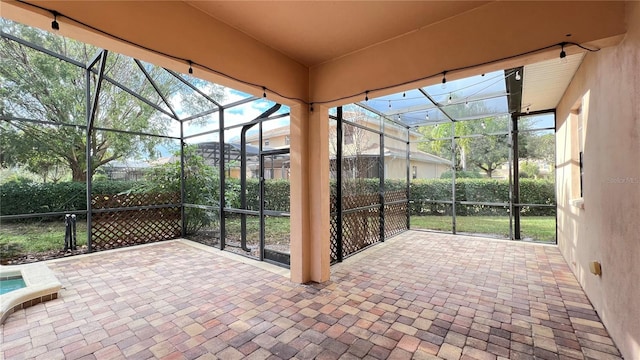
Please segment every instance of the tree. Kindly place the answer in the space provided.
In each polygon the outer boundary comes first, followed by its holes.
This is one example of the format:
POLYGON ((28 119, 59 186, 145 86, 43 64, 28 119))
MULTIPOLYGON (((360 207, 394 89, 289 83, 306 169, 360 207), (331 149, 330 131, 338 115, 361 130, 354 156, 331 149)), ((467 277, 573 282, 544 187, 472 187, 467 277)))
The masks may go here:
POLYGON ((530 158, 543 160, 546 164, 551 165, 555 164, 555 134, 551 133, 540 135, 533 135, 528 137, 528 154, 530 158))
MULTIPOLYGON (((184 185, 187 203, 213 206, 219 203, 219 187, 220 181, 218 168, 212 167, 206 164, 204 158, 197 152, 197 145, 185 146, 184 185)), ((154 168, 145 175, 145 181, 140 183, 134 191, 144 193, 181 192, 181 165, 179 160, 175 160, 154 168)), ((217 216, 211 211, 199 208, 187 208, 184 227, 187 234, 195 234, 201 229, 217 222, 217 216)), ((179 152, 174 154, 175 159, 180 159, 179 152)))
MULTIPOLYGON (((364 185, 366 179, 374 175, 379 165, 379 146, 378 135, 362 128, 344 123, 342 130, 343 139, 342 156, 343 178, 343 191, 347 192, 351 194, 365 193, 369 190, 364 185)), ((370 126, 372 122, 381 121, 360 107, 345 107, 344 118, 351 122, 365 127, 370 126)), ((330 156, 335 159, 337 152, 337 131, 335 126, 330 128, 330 150, 330 156)), ((337 162, 332 160, 331 162, 332 170, 335 174, 337 162)))
POLYGON ((457 121, 453 123, 445 123, 427 127, 418 130, 433 140, 430 144, 423 144, 421 150, 428 152, 434 152, 438 155, 447 159, 451 158, 451 140, 452 132, 455 137, 456 167, 457 171, 471 171, 470 166, 474 166, 482 171, 489 177, 493 176, 493 171, 508 160, 508 140, 507 135, 503 135, 507 129, 506 118, 487 117, 473 120, 457 121), (490 135, 495 133, 501 135, 490 135))
MULTIPOLYGON (((86 89, 85 70, 70 63, 4 38, 0 43, 0 117, 3 121, 2 128, 4 134, 0 157, 3 166, 28 164, 29 169, 46 178, 49 172, 63 164, 67 167, 73 181, 85 181, 87 172, 93 175, 98 168, 114 160, 156 155, 153 149, 165 140, 159 137, 125 135, 115 132, 98 130, 91 133, 91 167, 87 169, 86 153, 87 137, 85 129, 86 121, 86 89), (45 121, 51 125, 16 120, 17 117, 45 121)), ((167 133, 172 119, 166 116, 112 84, 103 81, 96 112, 95 127, 132 131, 158 135, 167 133)), ((85 64, 98 52, 99 48, 2 19, 3 31, 85 64)), ((162 100, 132 58, 110 52, 106 63, 105 74, 132 90, 152 103, 167 108, 162 100)), ((191 109, 195 113, 212 104, 200 96, 194 96, 192 90, 187 88, 165 70, 148 64, 143 64, 169 102, 182 107, 181 112, 191 109)), ((200 82, 198 87, 214 98, 219 99, 223 96, 222 88, 200 82)), ((91 92, 96 90, 97 74, 91 73, 91 92)))

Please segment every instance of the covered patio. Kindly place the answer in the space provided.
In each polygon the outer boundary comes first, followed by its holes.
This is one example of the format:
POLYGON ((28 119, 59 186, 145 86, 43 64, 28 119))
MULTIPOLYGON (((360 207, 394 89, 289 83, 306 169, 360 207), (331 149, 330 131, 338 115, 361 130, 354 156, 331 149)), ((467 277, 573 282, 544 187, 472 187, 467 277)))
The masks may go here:
MULTIPOLYGON (((2 327, 2 351, 5 358, 272 358, 385 358, 390 357, 490 359, 640 359, 640 245, 636 223, 640 217, 640 106, 640 4, 633 1, 381 1, 377 2, 301 1, 29 1, 0 0, 0 13, 4 19, 101 48, 90 61, 76 64, 88 80, 97 71, 93 100, 90 85, 80 97, 84 124, 62 123, 45 112, 42 119, 21 119, 2 107, 3 126, 22 121, 75 130, 87 170, 99 151, 91 149, 93 133, 124 134, 132 131, 93 125, 109 53, 132 57, 142 72, 156 65, 199 94, 191 80, 205 80, 242 94, 243 100, 215 104, 217 110, 173 115, 175 135, 151 134, 171 140, 181 159, 167 178, 180 179, 174 198, 158 204, 129 206, 136 200, 111 198, 121 205, 92 208, 92 176, 72 176, 85 206, 0 215, 0 222, 65 215, 71 209, 84 216, 88 252, 100 214, 171 207, 171 235, 161 239, 187 238, 187 221, 200 217, 209 221, 196 239, 210 248, 181 239, 48 263, 65 286, 57 299, 13 313, 2 327), (242 149, 258 146, 259 152, 225 168, 225 155, 214 161, 217 178, 189 193, 185 163, 208 153, 196 144, 213 144, 214 153, 234 152, 227 144, 239 142, 242 149), (551 195, 529 201, 518 159, 531 160, 521 150, 548 135, 552 140, 543 157, 551 195), (451 171, 433 171, 438 180, 423 186, 420 201, 410 199, 428 169, 412 162, 412 155, 436 149, 451 171), (474 140, 478 155, 498 151, 498 160, 481 162, 482 177, 497 185, 490 192, 463 178, 474 140), (267 164, 286 159, 286 187, 266 188, 267 164), (288 117, 285 147, 271 148, 277 138, 262 137, 279 124, 280 117, 288 117), (261 112, 233 123, 235 109, 253 102, 265 105, 261 112), (212 116, 206 128, 188 133, 193 116, 212 116), (218 250, 226 249, 289 267, 277 268, 218 250), (251 126, 258 127, 259 144, 248 142, 251 126), (374 156, 355 165, 349 162, 354 154, 374 156), (388 157, 384 146, 404 152, 406 156, 388 157), (499 241, 466 236, 481 234, 517 241, 499 241), (452 234, 417 232, 420 227, 452 234), (549 116, 553 121, 537 121, 534 116, 549 116), (213 195, 205 199, 195 198, 208 190, 213 195), (279 243, 266 242, 268 231, 279 243), (274 194, 284 195, 283 203, 274 201, 274 194), (486 86, 493 77, 500 88, 486 86), (518 119, 530 119, 526 129, 518 119), (257 172, 246 164, 261 164, 257 172)), ((148 125, 127 142, 139 145, 148 125)), ((16 197, 1 204, 31 204, 16 197)))
POLYGON ((332 267, 331 281, 323 284, 299 285, 289 281, 287 270, 184 240, 177 240, 50 262, 49 266, 63 283, 59 298, 13 314, 2 327, 3 356, 8 359, 113 359, 117 358, 208 359, 313 359, 436 359, 620 359, 620 354, 556 246, 518 243, 450 235, 409 231, 332 267))

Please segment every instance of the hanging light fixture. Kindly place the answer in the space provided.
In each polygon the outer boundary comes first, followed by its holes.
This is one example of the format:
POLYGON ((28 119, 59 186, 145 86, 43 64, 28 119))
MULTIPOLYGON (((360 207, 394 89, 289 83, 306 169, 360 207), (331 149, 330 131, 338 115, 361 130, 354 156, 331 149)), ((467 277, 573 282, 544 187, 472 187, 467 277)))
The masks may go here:
POLYGON ((520 81, 521 80, 521 76, 519 71, 516 71, 515 75, 515 79, 516 81, 520 81))
POLYGON ((57 31, 58 29, 59 31, 59 23, 57 21, 57 17, 58 13, 54 11, 53 13, 54 19, 51 24, 52 29, 57 31))
POLYGON ((563 42, 561 45, 561 51, 559 56, 560 58, 560 62, 563 63, 567 63, 566 55, 567 57, 567 55, 564 49, 566 43, 563 42))

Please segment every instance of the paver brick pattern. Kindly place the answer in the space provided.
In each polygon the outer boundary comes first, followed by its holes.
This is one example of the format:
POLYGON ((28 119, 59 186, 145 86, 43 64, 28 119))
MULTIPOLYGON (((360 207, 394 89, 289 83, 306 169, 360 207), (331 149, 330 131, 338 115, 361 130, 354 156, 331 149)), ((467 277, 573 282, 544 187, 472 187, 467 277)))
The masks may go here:
POLYGON ((325 284, 299 285, 278 274, 176 241, 63 261, 48 264, 63 284, 59 299, 13 313, 2 327, 2 356, 6 359, 212 359, 385 359, 619 359, 620 355, 599 318, 556 247, 409 231, 332 267, 331 281, 325 284))

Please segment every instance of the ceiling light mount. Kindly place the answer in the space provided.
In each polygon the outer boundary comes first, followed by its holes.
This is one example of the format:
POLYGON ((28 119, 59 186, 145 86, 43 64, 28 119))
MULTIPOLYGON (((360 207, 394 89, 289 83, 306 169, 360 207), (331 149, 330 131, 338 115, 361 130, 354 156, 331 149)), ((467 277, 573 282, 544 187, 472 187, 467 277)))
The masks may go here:
POLYGON ((59 23, 57 22, 57 18, 59 14, 58 12, 54 11, 52 11, 52 14, 54 18, 51 24, 52 29, 58 31, 60 27, 59 28, 59 23))

